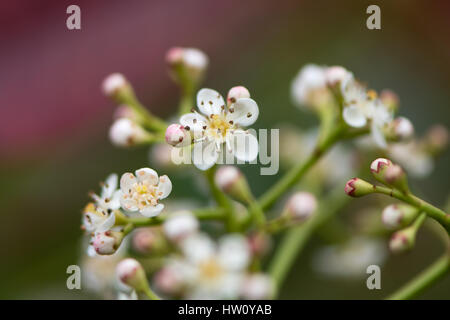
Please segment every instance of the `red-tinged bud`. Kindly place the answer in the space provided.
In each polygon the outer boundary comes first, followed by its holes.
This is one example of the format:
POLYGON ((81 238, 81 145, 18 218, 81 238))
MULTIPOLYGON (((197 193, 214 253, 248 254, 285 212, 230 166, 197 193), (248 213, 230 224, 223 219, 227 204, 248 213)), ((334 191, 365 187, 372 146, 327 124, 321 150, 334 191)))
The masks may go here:
POLYGON ((116 269, 116 273, 119 280, 126 285, 138 291, 144 291, 148 288, 148 284, 145 272, 141 264, 136 260, 131 258, 127 258, 118 263, 116 269))
POLYGON ((399 253, 404 252, 410 249, 414 246, 416 233, 414 229, 410 227, 409 227, 396 232, 393 234, 390 240, 389 245, 390 250, 394 253, 399 253))
POLYGON ((97 254, 102 255, 109 255, 114 254, 119 247, 123 240, 124 236, 123 232, 113 231, 108 231, 104 232, 100 232, 95 234, 93 240, 93 246, 97 254))
POLYGON ((215 182, 219 189, 220 189, 225 193, 235 199, 241 202, 247 203, 251 197, 250 190, 246 178, 238 168, 234 166, 226 165, 227 166, 222 166, 216 171, 215 176, 215 182))
POLYGON ((374 187, 373 185, 361 179, 357 178, 351 178, 346 184, 344 189, 346 194, 352 197, 359 197, 364 196, 368 194, 373 193, 374 187))
POLYGON ((171 145, 175 147, 181 147, 186 146, 191 144, 192 142, 191 136, 189 132, 186 128, 179 124, 170 124, 166 130, 165 137, 166 142, 171 145))
POLYGON ((409 225, 419 214, 419 210, 412 206, 405 204, 391 204, 384 209, 382 213, 382 221, 384 225, 391 229, 395 229, 409 225))

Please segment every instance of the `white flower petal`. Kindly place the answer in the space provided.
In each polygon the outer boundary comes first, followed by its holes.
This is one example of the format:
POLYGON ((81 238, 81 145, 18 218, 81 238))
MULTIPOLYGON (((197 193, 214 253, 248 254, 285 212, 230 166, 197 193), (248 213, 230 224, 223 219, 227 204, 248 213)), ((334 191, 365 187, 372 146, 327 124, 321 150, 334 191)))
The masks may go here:
POLYGON ((123 193, 128 193, 134 184, 138 182, 137 178, 131 173, 124 173, 121 178, 120 181, 120 187, 123 193))
POLYGON ((219 250, 218 257, 219 261, 223 268, 227 270, 238 271, 246 268, 250 261, 250 251, 248 243, 244 237, 240 235, 236 234, 232 234, 224 237, 220 240, 219 245, 219 250))
POLYGON ((232 120, 236 124, 243 126, 248 126, 254 123, 257 119, 259 115, 259 109, 256 102, 252 99, 248 98, 239 98, 235 103, 231 105, 229 111, 227 115, 227 121, 232 120), (233 110, 233 112, 230 111, 233 110))
POLYGON ((158 190, 157 193, 159 199, 163 199, 165 198, 171 193, 172 189, 172 185, 171 181, 167 175, 164 175, 159 178, 158 190))
POLYGON ((352 105, 343 109, 343 118, 347 124, 353 127, 359 128, 365 126, 367 122, 367 120, 364 114, 360 108, 356 105, 352 105))
POLYGON ((148 206, 144 208, 141 210, 140 211, 141 214, 146 217, 154 217, 158 215, 164 208, 164 205, 162 204, 158 204, 155 206, 148 206))
POLYGON ((197 113, 187 113, 189 114, 184 114, 180 119, 180 124, 185 127, 187 126, 194 131, 201 131, 203 126, 207 125, 207 121, 201 114, 197 113))
POLYGON ((110 198, 112 197, 114 192, 117 188, 118 182, 118 175, 114 173, 112 174, 110 174, 106 179, 103 186, 102 187, 101 197, 104 198, 110 198))
POLYGON ((147 181, 148 182, 152 185, 156 185, 158 182, 158 175, 156 171, 150 168, 142 168, 135 171, 135 172, 137 179, 141 182, 147 181))
POLYGON ((215 251, 215 245, 213 241, 206 235, 202 234, 194 234, 185 239, 181 244, 181 248, 186 258, 192 263, 196 264, 210 259, 214 257, 215 251))
POLYGON ((256 137, 250 133, 243 130, 235 130, 230 138, 230 145, 232 152, 237 159, 242 161, 246 161, 250 162, 256 159, 259 151, 259 146, 258 141, 256 137))
POLYGON ((119 209, 120 207, 120 199, 122 195, 122 191, 120 190, 116 190, 113 194, 108 203, 108 207, 113 210, 119 209))
POLYGON ((192 151, 192 159, 193 163, 198 169, 202 170, 206 170, 210 168, 217 162, 219 154, 218 154, 216 146, 213 142, 202 141, 194 144, 192 151))
POLYGON ((105 232, 109 230, 114 226, 115 222, 115 215, 113 211, 108 218, 97 228, 96 232, 105 232))
POLYGON ((382 131, 380 127, 374 122, 372 122, 371 129, 371 134, 373 139, 377 145, 381 148, 386 148, 387 146, 386 140, 382 131))
POLYGON ((222 107, 225 107, 225 102, 222 96, 216 91, 211 89, 203 88, 198 92, 197 97, 197 105, 200 111, 205 115, 209 117, 212 114, 220 114, 222 107))
POLYGON ((127 211, 133 212, 138 210, 137 202, 134 200, 129 198, 125 198, 125 195, 122 195, 120 202, 122 208, 127 211))

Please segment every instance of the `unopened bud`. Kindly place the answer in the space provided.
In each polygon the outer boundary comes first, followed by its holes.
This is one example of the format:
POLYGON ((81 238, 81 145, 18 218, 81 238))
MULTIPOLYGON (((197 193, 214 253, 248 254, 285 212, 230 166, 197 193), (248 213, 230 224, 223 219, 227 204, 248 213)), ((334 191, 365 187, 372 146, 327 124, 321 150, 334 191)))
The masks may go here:
POLYGON ((257 273, 249 276, 245 279, 242 290, 242 295, 245 299, 254 300, 270 299, 273 294, 274 288, 272 280, 266 275, 261 273, 257 273))
POLYGON ((391 138, 393 140, 404 140, 408 139, 412 137, 414 133, 414 128, 410 120, 406 118, 402 117, 398 117, 391 122, 387 130, 387 136, 391 138))
POLYGON ((122 90, 126 89, 129 85, 129 84, 125 77, 120 73, 114 73, 112 74, 111 74, 105 78, 102 84, 102 89, 104 94, 110 97, 114 97, 115 96, 122 90))
POLYGON ((198 231, 199 225, 198 221, 193 214, 189 211, 180 211, 170 216, 164 223, 163 227, 165 235, 171 240, 175 242, 178 242, 192 234, 198 231))
POLYGON ((359 197, 364 196, 368 194, 373 193, 374 187, 373 185, 361 179, 357 178, 351 178, 346 184, 344 190, 346 194, 352 197, 359 197))
POLYGON ((314 195, 308 192, 297 192, 290 197, 285 207, 283 215, 288 218, 298 222, 303 221, 309 218, 316 211, 317 207, 317 201, 314 195))
POLYGON ((419 212, 417 208, 404 204, 391 204, 384 209, 382 213, 382 221, 387 227, 392 229, 396 229, 400 227, 404 227, 408 225, 417 217, 419 212))
POLYGON ((399 99, 397 95, 397 94, 390 90, 386 89, 385 89, 381 91, 380 95, 380 99, 381 101, 389 110, 390 111, 395 113, 398 110, 399 106, 399 99))
POLYGON ((384 178, 384 174, 387 168, 391 166, 392 166, 392 162, 388 159, 382 158, 378 158, 372 162, 370 166, 370 169, 374 177, 379 181, 383 183, 384 183, 385 179, 384 178))
POLYGON ((385 174, 384 172, 385 183, 391 186, 396 188, 405 193, 409 193, 409 190, 406 173, 404 171, 399 165, 394 164, 386 169, 385 174))
POLYGON ((406 251, 410 249, 414 246, 416 233, 414 229, 414 228, 409 227, 404 229, 403 229, 396 232, 392 235, 390 240, 389 245, 390 250, 394 253, 400 253, 406 251))
POLYGON ((132 120, 130 121, 139 122, 139 118, 135 111, 129 106, 124 104, 123 104, 119 106, 118 106, 115 111, 113 115, 113 119, 117 120, 122 118, 126 118, 132 120))
POLYGON ((112 143, 117 146, 122 147, 128 147, 140 144, 145 142, 150 139, 150 134, 137 124, 131 120, 126 118, 122 118, 115 121, 110 128, 109 137, 112 143))
POLYGON ((174 295, 178 293, 182 288, 183 283, 182 274, 176 270, 176 268, 169 265, 159 271, 154 278, 155 285, 158 289, 167 294, 174 295))
POLYGON ((428 149, 431 154, 436 155, 444 151, 448 144, 449 140, 449 134, 447 128, 441 125, 433 125, 428 131, 425 137, 426 148, 428 149))
POLYGON ((225 193, 229 195, 235 199, 241 202, 247 203, 250 198, 250 190, 247 181, 245 177, 236 166, 222 166, 216 171, 215 176, 215 182, 219 189, 220 189, 225 193))
POLYGON ((230 105, 233 103, 235 103, 238 99, 243 98, 250 98, 250 95, 249 90, 242 86, 235 86, 229 90, 227 97, 227 104, 230 105))
POLYGON ((171 73, 174 79, 182 86, 188 86, 191 88, 199 84, 203 77, 209 62, 208 56, 199 49, 189 48, 173 47, 167 53, 166 60, 171 69, 171 73))
POLYGON ((105 231, 107 232, 102 232, 94 234, 93 242, 93 246, 97 254, 102 255, 109 255, 114 254, 119 247, 122 241, 124 236, 123 232, 113 231, 105 231))
POLYGON ((189 132, 186 128, 179 124, 170 124, 166 130, 165 137, 166 142, 171 145, 175 147, 182 147, 191 144, 191 136, 189 132))
POLYGON ((343 67, 339 66, 331 66, 333 67, 328 67, 325 72, 325 78, 328 85, 333 86, 337 85, 339 83, 344 83, 352 78, 353 78, 353 74, 343 67))
POLYGON ((152 253, 159 252, 166 248, 166 243, 159 229, 153 228, 139 228, 134 234, 132 240, 133 249, 142 254, 148 254, 152 253))
POLYGON ((271 244, 271 239, 266 233, 262 232, 256 232, 251 234, 250 234, 247 239, 251 253, 252 256, 259 257, 263 256, 270 250, 272 243, 271 244))
POLYGON ((116 272, 117 276, 121 282, 137 291, 144 291, 148 286, 146 275, 144 270, 140 263, 136 260, 131 258, 127 258, 119 262, 116 268, 116 272))

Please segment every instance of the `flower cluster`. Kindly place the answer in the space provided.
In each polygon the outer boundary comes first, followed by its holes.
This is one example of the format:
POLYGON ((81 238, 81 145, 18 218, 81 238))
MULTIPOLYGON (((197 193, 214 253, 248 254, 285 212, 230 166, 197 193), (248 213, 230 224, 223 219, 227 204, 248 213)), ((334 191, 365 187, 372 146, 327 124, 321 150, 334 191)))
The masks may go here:
MULTIPOLYGON (((358 81, 351 72, 340 66, 327 67, 310 64, 300 70, 291 85, 291 96, 296 105, 314 112, 321 122, 318 129, 301 130, 292 126, 280 125, 279 159, 286 174, 257 198, 245 171, 234 165, 220 165, 234 159, 242 163, 255 163, 260 152, 258 140, 249 128, 258 120, 260 109, 247 88, 240 86, 231 87, 225 100, 218 91, 201 87, 209 62, 207 55, 196 48, 174 47, 167 52, 166 59, 170 75, 180 89, 179 120, 171 124, 157 117, 139 102, 129 81, 119 72, 108 76, 103 83, 103 92, 118 104, 109 133, 111 143, 120 147, 152 145, 150 164, 168 171, 175 169, 174 152, 187 155, 198 170, 189 172, 200 176, 195 182, 196 191, 212 196, 207 207, 175 200, 179 204, 176 210, 165 201, 172 192, 172 180, 148 167, 119 175, 111 174, 101 186, 100 194, 90 193, 91 201, 85 206, 82 216, 82 228, 89 237, 86 253, 82 260, 87 286, 107 298, 132 299, 274 299, 290 267, 308 239, 320 228, 328 244, 313 255, 312 263, 314 270, 327 276, 349 278, 365 276, 369 264, 381 265, 387 256, 382 236, 390 235, 389 247, 393 253, 413 248, 417 232, 426 218, 435 219, 449 234, 450 222, 448 214, 412 194, 407 172, 413 177, 423 177, 431 171, 434 158, 442 152, 448 143, 448 133, 445 127, 435 126, 421 138, 415 138, 413 124, 405 117, 395 117, 399 103, 398 97, 391 91, 383 90, 379 95, 358 81), (345 194, 356 198, 376 193, 400 200, 396 203, 379 200, 375 205, 367 200, 365 209, 372 214, 349 214, 352 227, 347 227, 337 214, 344 206, 346 198, 341 186, 346 179, 345 194), (359 178, 349 179, 370 164, 371 175, 382 185, 375 185, 359 178), (291 228, 290 232, 278 242, 272 241, 274 236, 291 228), (357 138, 354 149, 349 145, 335 144, 357 138), (198 109, 192 109, 195 100, 198 109), (333 224, 324 225, 333 218, 333 224), (284 206, 274 204, 284 201, 284 206)), ((188 172, 183 165, 176 173, 188 172)), ((184 185, 174 180, 174 186, 184 185)))

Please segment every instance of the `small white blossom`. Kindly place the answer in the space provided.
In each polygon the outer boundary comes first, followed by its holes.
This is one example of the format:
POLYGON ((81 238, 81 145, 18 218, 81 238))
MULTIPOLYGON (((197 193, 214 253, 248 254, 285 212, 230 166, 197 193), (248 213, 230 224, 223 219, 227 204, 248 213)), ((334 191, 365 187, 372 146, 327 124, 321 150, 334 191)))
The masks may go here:
POLYGON ((185 298, 194 299, 225 299, 236 298, 240 295, 250 261, 250 249, 246 240, 243 236, 236 234, 232 234, 222 237, 217 246, 206 234, 194 234, 184 240, 181 244, 183 258, 169 260, 170 266, 176 269, 179 277, 173 278, 173 273, 170 279, 176 282, 177 286, 185 288, 185 298), (183 282, 181 285, 179 281, 183 282))
MULTIPOLYGON (((184 115, 179 119, 183 129, 191 132, 193 138, 194 146, 192 154, 192 159, 195 166, 202 170, 210 169, 223 155, 224 150, 231 153, 239 160, 246 161, 253 161, 258 156, 258 142, 256 137, 241 128, 253 124, 257 119, 259 115, 259 109, 255 101, 249 98, 239 98, 234 102, 226 106, 223 97, 215 90, 203 88, 197 93, 197 103, 200 113, 195 111, 184 115)), ((170 125, 171 131, 168 138, 182 136, 182 134, 176 135, 175 132, 170 125)))
POLYGON ((244 282, 242 290, 242 295, 245 299, 254 300, 270 299, 272 295, 274 290, 274 286, 272 281, 270 277, 262 273, 256 273, 258 274, 253 274, 247 277, 244 282))
POLYGON ((109 230, 115 225, 115 216, 114 211, 120 208, 120 202, 121 192, 118 188, 118 177, 116 174, 112 174, 107 177, 105 182, 102 185, 100 196, 91 192, 91 196, 95 202, 87 205, 83 211, 83 228, 88 232, 104 232, 109 230))
POLYGON ((434 165, 433 159, 431 155, 423 149, 423 147, 417 142, 413 140, 406 143, 398 143, 389 145, 388 153, 390 158, 401 165, 408 173, 410 175, 416 178, 423 178, 429 175, 433 171, 434 165))
POLYGON ((147 168, 142 168, 135 171, 135 175, 128 173, 123 174, 120 180, 120 187, 122 191, 122 196, 120 200, 122 208, 131 212, 139 211, 143 215, 147 217, 153 217, 158 215, 163 210, 164 205, 158 202, 167 197, 171 192, 172 188, 172 184, 169 178, 165 175, 158 177, 158 174, 153 169, 147 168))
POLYGON ((386 140, 383 133, 383 128, 392 121, 393 117, 392 112, 382 103, 380 99, 376 98, 376 94, 372 91, 367 91, 366 88, 356 81, 352 79, 342 85, 342 94, 344 101, 343 117, 345 121, 350 127, 361 128, 365 126, 370 122, 372 137, 378 146, 384 148, 387 146, 386 140))

